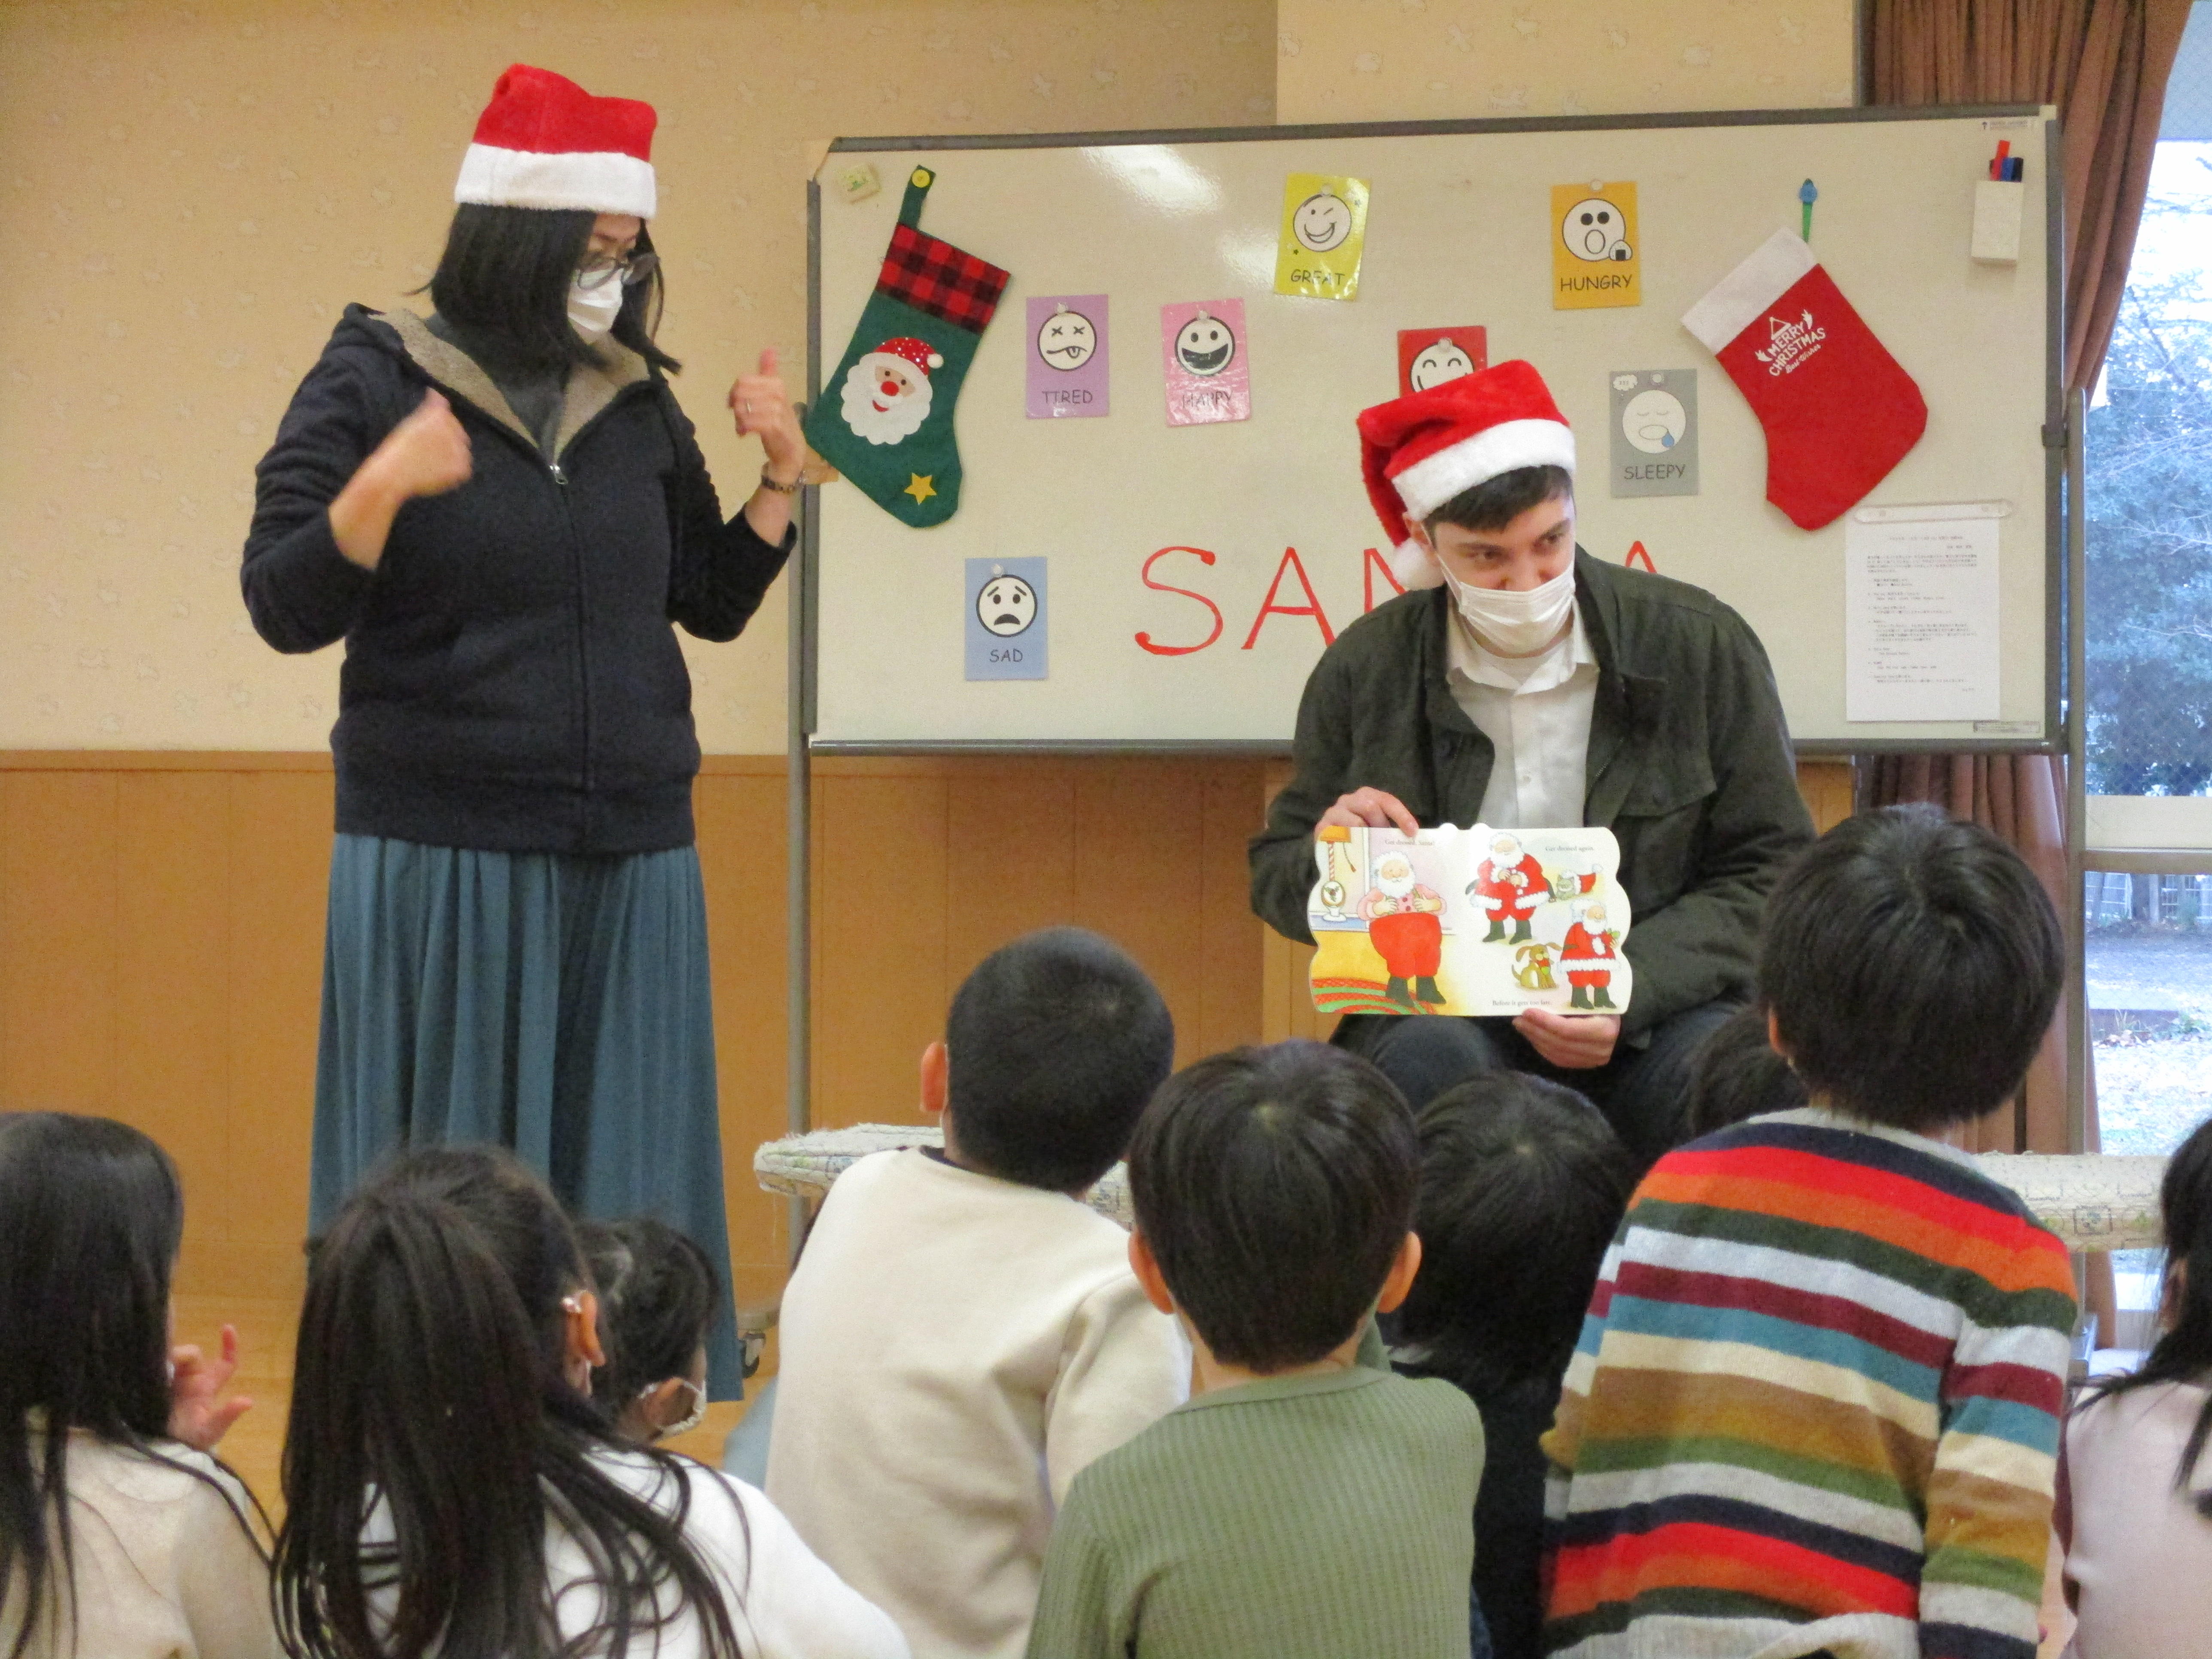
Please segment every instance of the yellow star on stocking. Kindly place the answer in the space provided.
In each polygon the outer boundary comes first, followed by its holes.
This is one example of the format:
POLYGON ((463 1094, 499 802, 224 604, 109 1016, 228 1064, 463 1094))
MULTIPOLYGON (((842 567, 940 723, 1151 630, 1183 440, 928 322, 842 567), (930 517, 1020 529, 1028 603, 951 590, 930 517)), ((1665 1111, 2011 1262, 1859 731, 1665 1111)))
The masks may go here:
POLYGON ((909 484, 901 493, 912 496, 918 506, 938 493, 933 487, 933 475, 912 474, 909 484))

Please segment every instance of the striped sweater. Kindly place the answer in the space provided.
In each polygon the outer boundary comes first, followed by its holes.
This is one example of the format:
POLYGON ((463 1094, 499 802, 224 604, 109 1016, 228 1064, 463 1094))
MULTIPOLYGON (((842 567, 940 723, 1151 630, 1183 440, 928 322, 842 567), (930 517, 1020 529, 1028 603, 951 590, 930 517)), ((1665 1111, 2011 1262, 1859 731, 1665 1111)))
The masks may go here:
POLYGON ((2013 1196, 1937 1143, 1811 1108, 1758 1118, 1669 1153, 1644 1178, 1608 1253, 1549 1435, 1547 1650, 1588 1659, 1779 1659, 1824 1652, 1854 1659, 2033 1659, 2074 1300, 2068 1256, 2013 1196))

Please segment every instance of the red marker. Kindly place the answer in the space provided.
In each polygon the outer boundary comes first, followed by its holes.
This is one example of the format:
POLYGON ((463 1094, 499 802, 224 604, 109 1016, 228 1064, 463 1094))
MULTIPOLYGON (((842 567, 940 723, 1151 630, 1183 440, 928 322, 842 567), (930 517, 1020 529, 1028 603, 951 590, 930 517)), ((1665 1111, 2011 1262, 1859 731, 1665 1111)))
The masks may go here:
POLYGON ((1989 176, 1992 181, 2003 180, 2007 176, 2006 161, 2009 153, 2009 139, 2001 139, 1997 144, 1996 155, 1990 164, 1989 176))

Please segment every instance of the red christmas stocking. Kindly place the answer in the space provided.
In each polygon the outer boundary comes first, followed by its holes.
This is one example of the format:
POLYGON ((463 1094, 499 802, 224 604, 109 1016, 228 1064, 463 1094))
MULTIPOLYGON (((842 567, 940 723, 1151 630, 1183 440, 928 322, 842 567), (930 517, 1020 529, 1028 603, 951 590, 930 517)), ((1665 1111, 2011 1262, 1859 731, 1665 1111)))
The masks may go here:
POLYGON ((1767 497, 1801 528, 1817 530, 1869 494, 1918 440, 1926 426, 1926 405, 1918 387, 1871 332, 1797 234, 1781 229, 1684 315, 1683 323, 1719 360, 1762 422, 1768 449, 1767 497))

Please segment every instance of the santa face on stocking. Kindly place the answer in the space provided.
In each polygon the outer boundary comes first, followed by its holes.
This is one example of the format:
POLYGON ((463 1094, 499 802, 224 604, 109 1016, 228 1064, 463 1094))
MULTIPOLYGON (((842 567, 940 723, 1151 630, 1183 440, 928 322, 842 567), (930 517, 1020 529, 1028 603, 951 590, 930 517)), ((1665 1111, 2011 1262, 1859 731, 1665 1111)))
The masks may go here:
POLYGON ((928 416, 932 404, 930 371, 942 366, 943 357, 921 339, 904 338, 887 340, 874 350, 862 355, 848 372, 842 392, 842 414, 852 432, 873 445, 889 446, 898 443, 918 430, 928 416))

